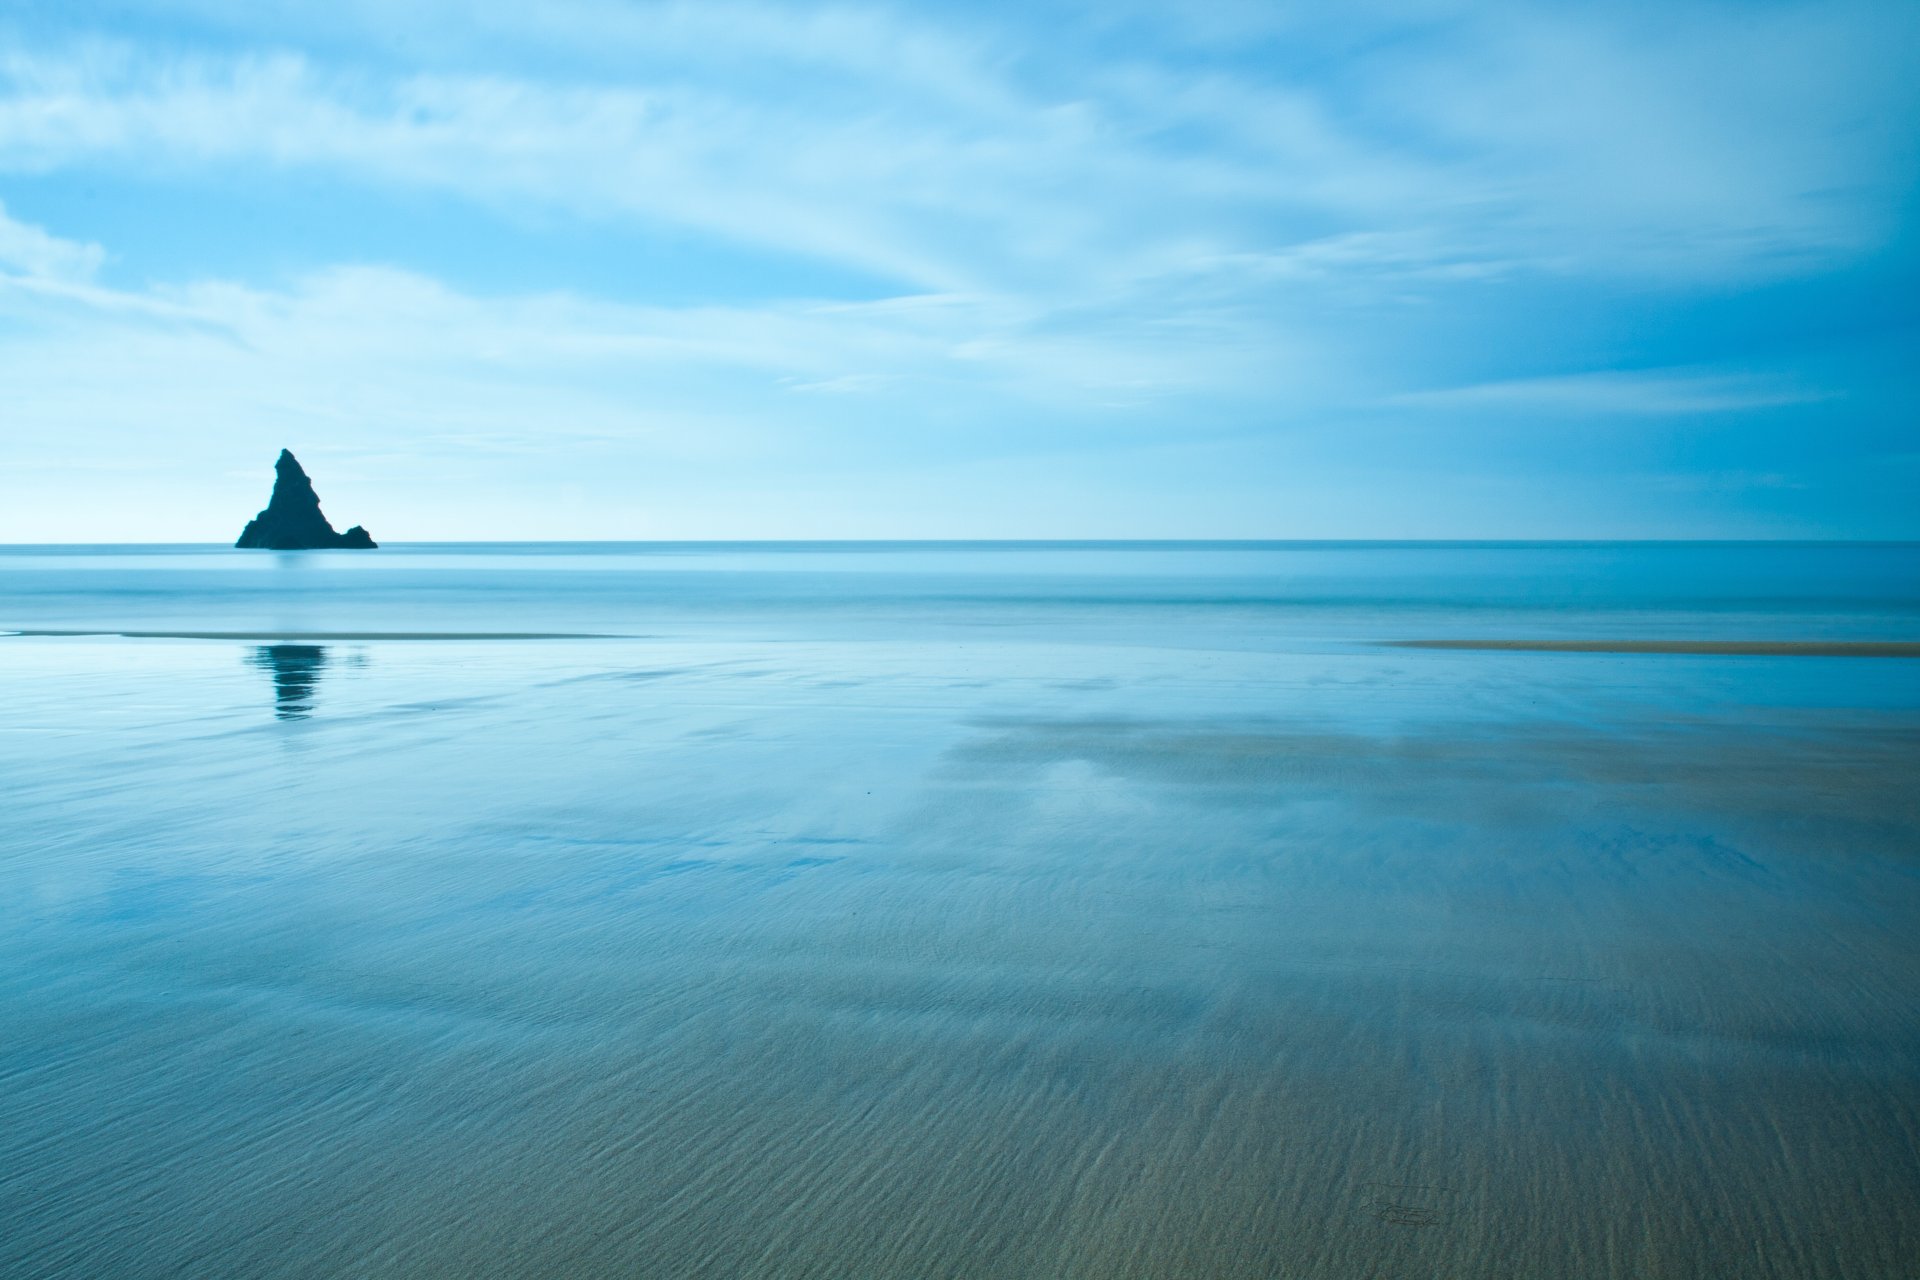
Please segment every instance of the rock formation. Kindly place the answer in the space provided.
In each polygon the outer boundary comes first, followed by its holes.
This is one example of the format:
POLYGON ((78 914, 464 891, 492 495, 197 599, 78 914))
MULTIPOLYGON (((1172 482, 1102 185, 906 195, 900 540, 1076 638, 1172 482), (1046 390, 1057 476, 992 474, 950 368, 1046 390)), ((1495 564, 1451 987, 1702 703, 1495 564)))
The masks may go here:
POLYGON ((275 465, 276 479, 268 506, 247 524, 235 546, 241 548, 284 550, 333 549, 372 549, 377 545, 363 527, 355 525, 343 534, 336 532, 321 511, 319 500, 312 483, 291 452, 283 449, 275 465))

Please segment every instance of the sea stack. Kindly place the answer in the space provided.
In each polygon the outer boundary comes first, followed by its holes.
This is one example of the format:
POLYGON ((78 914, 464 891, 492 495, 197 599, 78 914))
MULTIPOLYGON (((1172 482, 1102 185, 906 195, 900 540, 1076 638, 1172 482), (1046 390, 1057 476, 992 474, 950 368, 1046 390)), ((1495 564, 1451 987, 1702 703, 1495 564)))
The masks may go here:
POLYGON ((235 545, 239 548, 283 550, 338 549, 373 549, 377 545, 363 527, 355 525, 344 533, 337 533, 322 513, 318 497, 309 478, 291 452, 283 449, 275 465, 276 479, 268 506, 247 524, 235 545))

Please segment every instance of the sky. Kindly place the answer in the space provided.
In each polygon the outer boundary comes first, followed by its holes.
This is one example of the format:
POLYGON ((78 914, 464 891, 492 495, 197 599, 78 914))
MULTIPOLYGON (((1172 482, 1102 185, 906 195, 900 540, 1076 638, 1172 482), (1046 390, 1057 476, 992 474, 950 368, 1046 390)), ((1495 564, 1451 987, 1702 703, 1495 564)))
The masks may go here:
POLYGON ((1920 538, 1920 5, 1908 0, 1629 0, 1581 5, 1451 0, 787 4, 616 0, 11 0, 0 8, 0 542, 230 541, 265 500, 280 447, 303 459, 336 526, 363 523, 381 540, 609 538, 1920 538))

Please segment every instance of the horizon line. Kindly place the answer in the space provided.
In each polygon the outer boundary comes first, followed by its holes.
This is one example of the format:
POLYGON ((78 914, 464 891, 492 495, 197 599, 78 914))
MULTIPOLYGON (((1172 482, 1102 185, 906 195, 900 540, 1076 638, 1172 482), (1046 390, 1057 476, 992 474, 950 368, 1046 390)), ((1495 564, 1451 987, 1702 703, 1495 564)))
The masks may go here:
MULTIPOLYGON (((760 538, 580 538, 387 540, 372 550, 466 547, 600 547, 617 546, 694 547, 852 547, 856 546, 1097 547, 1503 546, 1820 546, 1895 547, 1920 546, 1920 538, 1777 537, 1732 538, 1728 537, 1664 538, 1608 537, 1576 538, 1534 537, 1283 537, 1190 537, 1144 537, 760 538)), ((260 554, 264 549, 236 547, 227 541, 180 541, 18 542, 0 541, 0 550, 73 549, 166 549, 229 550, 260 554)), ((343 552, 364 555, 361 549, 326 548, 322 549, 264 552, 268 554, 297 555, 343 552)))

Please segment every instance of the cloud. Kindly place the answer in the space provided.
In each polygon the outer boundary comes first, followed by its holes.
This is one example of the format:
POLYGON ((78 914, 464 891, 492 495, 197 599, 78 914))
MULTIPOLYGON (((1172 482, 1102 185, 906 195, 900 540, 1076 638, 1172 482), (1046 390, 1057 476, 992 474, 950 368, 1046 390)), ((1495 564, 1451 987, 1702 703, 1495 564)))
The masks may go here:
MULTIPOLYGON (((1916 9, 1857 1, 1561 7, 1397 0, 1211 6, 1204 18, 1143 0, 976 7, 617 2, 104 0, 0 19, 0 176, 18 219, 0 210, 0 382, 8 386, 8 464, 47 462, 82 440, 93 457, 166 459, 178 439, 213 466, 299 432, 383 468, 512 458, 494 493, 576 472, 635 486, 723 462, 769 493, 809 467, 856 478, 926 467, 980 474, 1045 457, 1092 511, 1135 507, 1180 468, 1138 460, 1187 458, 1189 491, 1163 508, 1206 514, 1231 490, 1247 531, 1332 489, 1404 515, 1435 486, 1385 478, 1425 438, 1458 483, 1519 504, 1527 466, 1592 468, 1524 440, 1522 414, 1649 419, 1714 416, 1703 437, 1751 412, 1821 405, 1822 449, 1872 453, 1897 377, 1845 351, 1856 313, 1891 331, 1910 313, 1898 265, 1915 172, 1916 9), (297 204, 305 220, 275 237, 274 217, 297 204), (207 250, 231 226, 252 248, 207 250), (676 276, 671 295, 648 275, 664 260, 676 276), (173 211, 147 221, 143 191, 173 211)), ((1716 455, 1702 469, 1793 478, 1786 446, 1760 466, 1716 455)), ((867 502, 983 501, 933 482, 867 502)), ((1567 505, 1558 473, 1540 480, 1548 519, 1567 505)))
MULTIPOLYGON (((264 166, 264 173, 314 171, 381 186, 444 191, 495 204, 638 220, 834 262, 891 281, 902 290, 1087 299, 1139 279, 1209 272, 1224 261, 1404 275, 1410 287, 1524 271, 1681 279, 1779 276, 1870 251, 1888 237, 1914 148, 1897 124, 1920 104, 1885 7, 1780 5, 1740 13, 1704 5, 1658 20, 1632 5, 1597 13, 1481 6, 1444 21, 1426 6, 1364 6, 1342 24, 1285 13, 1293 48, 1271 66, 1136 45, 1093 56, 1099 23, 1012 18, 991 27, 904 9, 572 2, 537 6, 480 5, 450 42, 465 58, 426 72, 283 51, 163 52, 95 37, 20 43, 0 64, 0 169, 31 173, 94 163, 170 172, 264 166)), ((357 24, 358 38, 422 42, 437 7, 349 5, 275 10, 283 26, 357 24)))
POLYGON ((1693 374, 1670 371, 1610 371, 1566 376, 1518 379, 1402 394, 1390 397, 1386 403, 1399 408, 1435 410, 1462 410, 1595 415, 1652 416, 1731 413, 1813 403, 1834 398, 1835 392, 1781 385, 1778 380, 1742 375, 1693 374))
POLYGON ((405 269, 352 267, 315 272, 278 289, 220 280, 130 290, 0 278, 0 317, 23 321, 0 349, 0 379, 13 388, 8 415, 37 439, 59 442, 74 432, 110 435, 132 421, 191 422, 201 441, 289 417, 323 424, 336 439, 429 450, 442 440, 484 439, 495 452, 515 440, 530 451, 595 441, 661 453, 841 454, 851 463, 868 424, 914 422, 926 431, 919 452, 969 451, 969 442, 1012 439, 986 423, 1052 413, 1055 448, 1079 428, 1097 434, 1095 405, 1183 394, 1199 381, 1245 386, 1253 373, 1227 367, 1243 356, 1195 334, 1181 342, 1115 325, 1099 331, 1045 332, 1021 311, 961 297, 922 296, 869 303, 786 302, 668 307, 612 302, 562 292, 481 297, 405 269), (849 402, 872 406, 849 418, 849 402))
POLYGON ((83 284, 94 277, 105 259, 105 250, 99 245, 60 239, 39 227, 11 219, 4 203, 0 201, 0 270, 16 273, 26 281, 68 285, 83 284))
POLYGON ((1905 124, 1920 110, 1920 12, 1909 5, 1842 3, 1619 5, 1600 10, 1491 5, 1440 57, 1403 60, 1382 93, 1467 175, 1491 233, 1552 247, 1582 261, 1628 266, 1659 276, 1684 278, 1730 271, 1753 278, 1795 272, 1869 251, 1896 232, 1903 186, 1915 171, 1915 135, 1905 124))
MULTIPOLYGON (((7 386, 5 456, 17 486, 0 520, 0 537, 222 538, 229 512, 257 509, 261 471, 279 447, 291 446, 326 478, 327 495, 354 494, 354 515, 390 537, 857 535, 897 531, 959 535, 981 527, 983 505, 1004 528, 1070 534, 1094 507, 1138 509, 1092 492, 1073 510, 1019 506, 1053 481, 1168 440, 1165 417, 1138 413, 1142 399, 1179 399, 1217 354, 1204 343, 1182 349, 1117 333, 1018 336, 1021 317, 961 298, 928 297, 861 304, 653 307, 557 293, 478 297, 412 271, 358 267, 316 272, 275 288, 216 279, 183 286, 0 291, 0 385, 7 386), (84 485, 85 502, 53 500, 84 485), (969 493, 966 475, 989 488, 969 493)), ((1165 532, 1192 503, 1170 495, 1154 509, 1165 532)))

